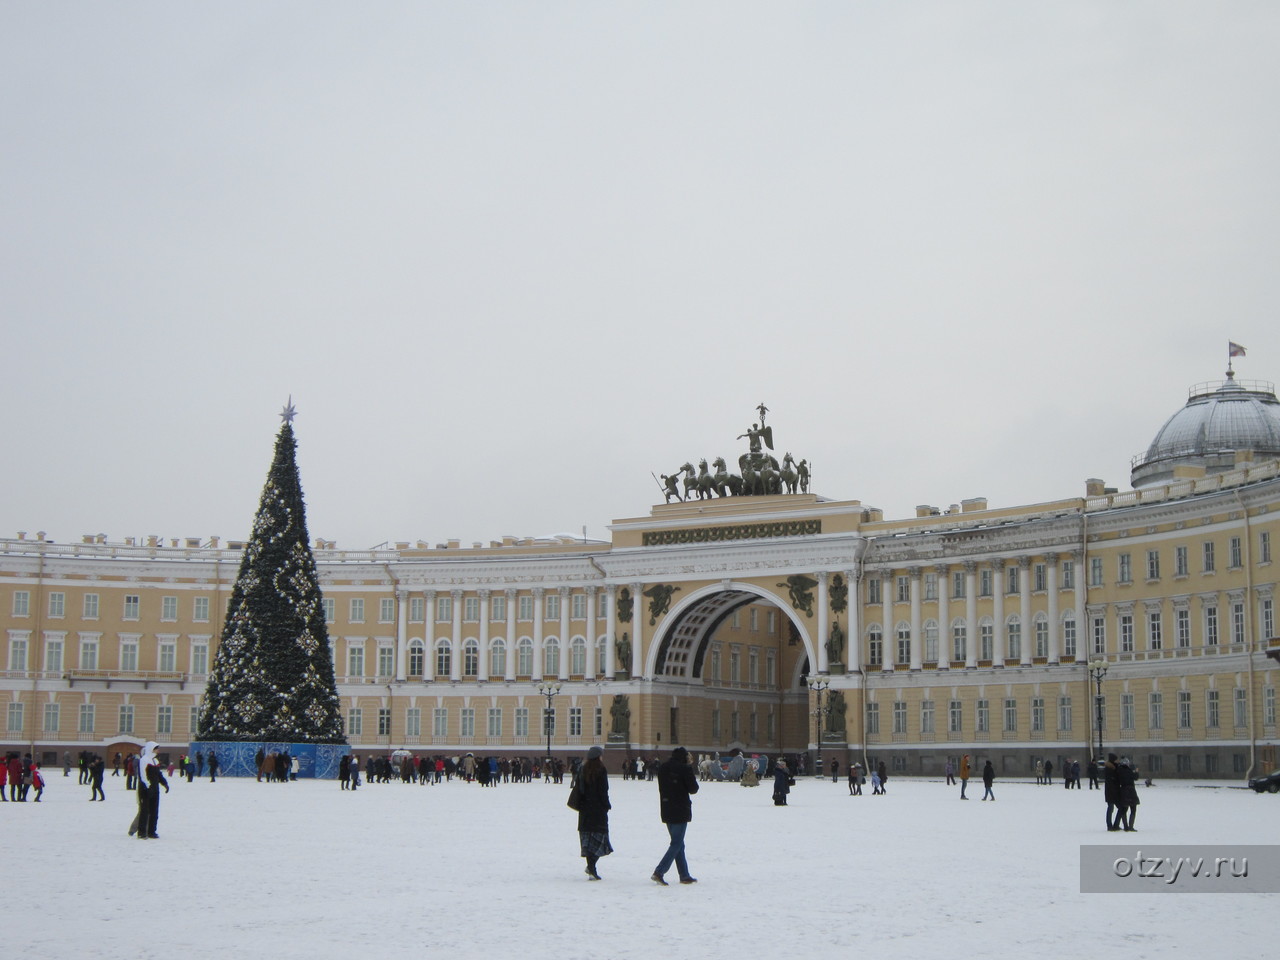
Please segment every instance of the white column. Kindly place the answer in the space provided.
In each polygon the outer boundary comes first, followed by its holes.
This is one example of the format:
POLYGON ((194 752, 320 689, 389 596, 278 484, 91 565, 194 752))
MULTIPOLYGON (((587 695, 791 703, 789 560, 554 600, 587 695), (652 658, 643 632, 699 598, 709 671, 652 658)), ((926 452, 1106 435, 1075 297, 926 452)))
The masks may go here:
POLYGON ((1056 553, 1046 554, 1046 579, 1048 632, 1048 663, 1055 664, 1060 661, 1060 639, 1058 581, 1058 566, 1059 558, 1056 553))
POLYGON ((632 648, 632 661, 630 671, 631 678, 635 679, 641 676, 643 668, 643 601, 642 584, 636 583, 631 586, 633 602, 633 608, 632 625, 633 629, 632 648))
POLYGON ((491 592, 485 588, 477 591, 479 599, 480 611, 480 629, 479 633, 480 661, 478 665, 478 681, 485 681, 489 680, 489 600, 491 592))
POLYGON ((952 652, 951 647, 951 629, 949 621, 949 601, 950 579, 948 566, 944 564, 935 567, 935 572, 938 582, 937 607, 938 629, 938 648, 937 668, 942 669, 948 669, 952 652))
POLYGON ((861 661, 862 625, 862 583, 857 569, 845 571, 845 578, 849 588, 849 601, 848 612, 849 622, 846 657, 846 672, 855 673, 860 669, 861 661))
POLYGON ((1019 568, 1019 615, 1021 623, 1022 646, 1020 662, 1024 666, 1033 664, 1034 629, 1031 620, 1031 559, 1027 557, 1021 557, 1017 560, 1019 568))
POLYGON ((883 646, 882 657, 882 671, 892 671, 896 659, 896 633, 894 627, 893 612, 894 584, 891 571, 885 570, 880 573, 882 598, 881 609, 883 646))
POLYGON ((911 631, 909 664, 912 671, 918 671, 922 669, 921 598, 921 582, 922 572, 920 568, 914 567, 909 570, 910 622, 911 631))
POLYGON ((461 680, 462 642, 462 610, 463 590, 455 589, 450 592, 452 600, 452 651, 450 661, 451 669, 450 680, 455 682, 461 680))
POLYGON ((517 604, 518 590, 509 587, 505 592, 507 608, 506 613, 506 659, 505 680, 514 681, 516 677, 517 641, 517 604))
POLYGON ((828 674, 830 665, 827 644, 829 633, 829 571, 818 571, 815 575, 818 582, 818 601, 819 607, 817 621, 817 635, 815 639, 817 663, 816 668, 816 674, 828 674))
POLYGON ((616 643, 617 621, 616 611, 617 601, 617 594, 616 587, 612 585, 605 586, 607 607, 606 616, 606 638, 604 671, 607 680, 614 680, 616 673, 616 643))
POLYGON ((976 668, 978 660, 978 648, 979 642, 977 616, 977 564, 973 561, 965 561, 963 565, 965 573, 966 611, 966 668, 976 668))
POLYGON ((1087 662, 1091 657, 1092 643, 1089 620, 1085 607, 1087 594, 1086 579, 1087 573, 1083 567, 1085 556, 1084 550, 1072 552, 1074 578, 1073 605, 1076 623, 1077 650, 1075 655, 1077 663, 1087 662))
POLYGON ((429 682, 434 679, 435 663, 435 608, 436 590, 424 590, 425 610, 424 625, 425 660, 424 665, 424 682, 429 682))
POLYGON ((560 606, 560 619, 559 623, 560 645, 559 680, 569 680, 570 653, 571 649, 570 638, 570 609, 571 591, 569 587, 563 586, 559 588, 560 606))
POLYGON ((396 648, 396 680, 402 682, 407 678, 407 642, 409 597, 408 592, 402 589, 397 589, 396 593, 398 614, 396 648))
POLYGON ((1006 654, 1006 643, 1004 617, 1005 564, 1003 558, 999 558, 992 561, 993 597, 993 666, 1003 667, 1006 654))
POLYGON ((586 627, 585 631, 586 651, 585 676, 589 678, 595 678, 598 672, 596 660, 596 614, 595 605, 597 588, 593 585, 589 585, 584 588, 586 596, 586 627))
POLYGON ((543 647, 543 612, 544 608, 543 599, 545 591, 543 587, 536 587, 531 590, 534 598, 534 632, 533 641, 534 651, 533 678, 542 678, 545 662, 543 647))

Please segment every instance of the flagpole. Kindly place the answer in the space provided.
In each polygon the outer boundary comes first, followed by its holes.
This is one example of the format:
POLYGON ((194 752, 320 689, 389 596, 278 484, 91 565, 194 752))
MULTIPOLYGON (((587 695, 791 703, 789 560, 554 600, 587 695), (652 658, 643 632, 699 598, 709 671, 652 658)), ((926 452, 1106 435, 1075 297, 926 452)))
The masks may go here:
POLYGON ((1246 348, 1234 342, 1229 340, 1228 358, 1228 369, 1227 374, 1229 379, 1233 377, 1234 373, 1233 368, 1233 358, 1246 355, 1246 348))

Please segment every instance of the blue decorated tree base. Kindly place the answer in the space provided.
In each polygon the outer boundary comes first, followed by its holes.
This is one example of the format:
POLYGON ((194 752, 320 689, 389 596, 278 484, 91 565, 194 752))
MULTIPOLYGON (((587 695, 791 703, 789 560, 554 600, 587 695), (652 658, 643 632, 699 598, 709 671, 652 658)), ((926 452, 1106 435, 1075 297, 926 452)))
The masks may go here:
POLYGON ((299 760, 298 778, 337 779, 341 757, 352 752, 352 747, 344 744, 285 743, 279 742, 221 742, 198 741, 190 743, 188 756, 193 757, 197 752, 204 753, 206 773, 209 768, 208 756, 213 753, 218 757, 218 776, 258 776, 256 756, 260 750, 267 754, 285 752, 299 760))

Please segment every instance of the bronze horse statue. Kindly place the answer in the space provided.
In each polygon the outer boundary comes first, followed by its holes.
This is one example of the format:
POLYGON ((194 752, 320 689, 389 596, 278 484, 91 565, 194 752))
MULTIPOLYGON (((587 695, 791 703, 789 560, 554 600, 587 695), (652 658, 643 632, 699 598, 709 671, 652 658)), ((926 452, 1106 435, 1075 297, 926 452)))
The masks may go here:
POLYGON ((794 460, 789 451, 784 456, 782 467, 780 473, 780 480, 787 493, 792 494, 796 493, 800 478, 799 472, 797 471, 794 460))

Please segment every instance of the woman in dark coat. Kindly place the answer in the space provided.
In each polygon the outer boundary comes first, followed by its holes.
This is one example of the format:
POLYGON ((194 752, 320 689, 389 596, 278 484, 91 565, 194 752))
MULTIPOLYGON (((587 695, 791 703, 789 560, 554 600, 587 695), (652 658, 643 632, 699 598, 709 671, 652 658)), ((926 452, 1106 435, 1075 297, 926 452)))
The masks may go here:
POLYGON ((602 760, 603 749, 599 745, 589 748, 586 762, 579 773, 576 788, 579 794, 578 813, 578 827, 581 855, 586 861, 585 871, 590 880, 601 880, 597 867, 598 859, 613 852, 608 834, 608 812, 611 807, 608 792, 608 776, 602 760))
POLYGON ((1117 791, 1119 798, 1119 811, 1116 816, 1115 825, 1127 832, 1135 831, 1134 822, 1136 814, 1136 807, 1140 803, 1136 787, 1136 774, 1130 761, 1126 758, 1116 765, 1116 773, 1117 791))
POLYGON ((774 773, 774 786, 773 797, 774 805, 780 806, 787 805, 787 797, 791 786, 794 782, 785 760, 779 758, 774 773))

